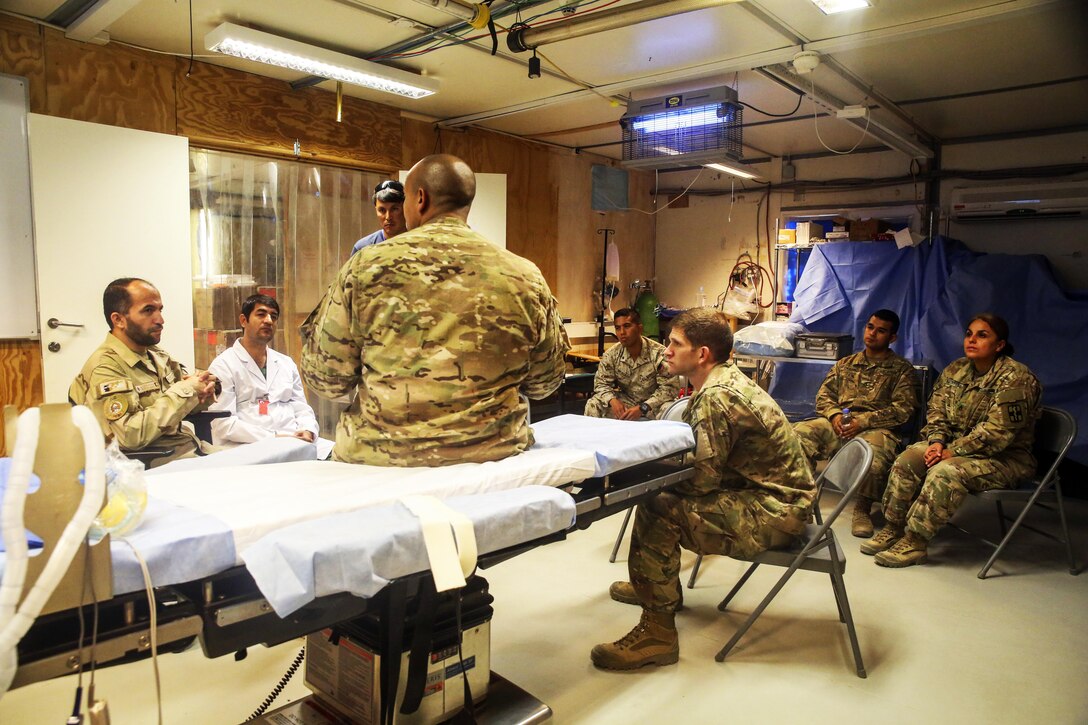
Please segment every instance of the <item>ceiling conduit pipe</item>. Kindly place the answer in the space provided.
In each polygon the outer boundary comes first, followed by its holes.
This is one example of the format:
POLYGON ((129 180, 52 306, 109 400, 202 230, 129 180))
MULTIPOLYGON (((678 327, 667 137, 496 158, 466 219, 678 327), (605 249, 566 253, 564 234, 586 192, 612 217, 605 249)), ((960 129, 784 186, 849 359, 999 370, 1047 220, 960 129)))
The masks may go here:
POLYGON ((476 16, 478 12, 476 8, 476 4, 459 0, 414 0, 418 3, 442 11, 466 21, 472 21, 476 16))
POLYGON ((514 52, 525 52, 546 44, 625 27, 644 22, 694 11, 737 3, 743 0, 645 0, 617 8, 596 12, 561 22, 551 23, 538 27, 513 27, 508 34, 508 48, 514 52))

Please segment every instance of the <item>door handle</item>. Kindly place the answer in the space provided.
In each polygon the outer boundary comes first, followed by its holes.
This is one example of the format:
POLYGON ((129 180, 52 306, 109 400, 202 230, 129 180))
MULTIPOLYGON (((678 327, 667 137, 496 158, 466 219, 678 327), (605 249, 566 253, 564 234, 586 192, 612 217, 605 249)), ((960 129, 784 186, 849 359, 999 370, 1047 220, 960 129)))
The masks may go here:
POLYGON ((47 322, 47 326, 52 329, 56 329, 60 327, 69 327, 82 328, 85 326, 83 324, 73 323, 69 323, 61 322, 56 318, 50 318, 47 322))

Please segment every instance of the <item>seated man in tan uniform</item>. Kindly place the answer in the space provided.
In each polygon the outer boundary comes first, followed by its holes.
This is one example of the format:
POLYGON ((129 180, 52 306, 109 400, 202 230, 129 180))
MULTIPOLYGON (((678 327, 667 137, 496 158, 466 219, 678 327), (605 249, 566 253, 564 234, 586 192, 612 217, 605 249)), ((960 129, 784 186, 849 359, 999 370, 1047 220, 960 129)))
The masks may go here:
POLYGON ((179 458, 192 456, 201 450, 201 443, 189 429, 181 426, 185 415, 212 403, 217 380, 207 371, 190 376, 184 366, 158 347, 164 323, 160 293, 154 286, 142 279, 122 278, 109 283, 103 295, 103 311, 110 328, 105 340, 90 357, 70 387, 69 398, 72 403, 86 405, 97 417, 107 438, 116 438, 122 449, 136 451, 149 447, 172 449, 171 453, 150 462, 151 467, 179 458))
POLYGON ((665 357, 665 347, 643 335, 643 328, 639 312, 624 307, 614 314, 614 326, 619 343, 607 350, 601 358, 594 380, 594 394, 586 403, 584 414, 591 417, 608 417, 625 420, 637 420, 641 418, 657 418, 662 410, 678 397, 680 379, 669 372, 665 357))

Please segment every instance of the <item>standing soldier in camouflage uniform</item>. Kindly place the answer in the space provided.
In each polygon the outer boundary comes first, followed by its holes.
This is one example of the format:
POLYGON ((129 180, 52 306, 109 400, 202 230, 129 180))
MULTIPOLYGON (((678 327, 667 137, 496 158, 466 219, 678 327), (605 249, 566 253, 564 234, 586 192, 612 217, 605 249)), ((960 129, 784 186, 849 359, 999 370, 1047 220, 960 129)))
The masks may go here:
POLYGON ((903 567, 926 562, 928 542, 959 508, 968 492, 1011 487, 1034 472, 1036 464, 1032 451, 1035 423, 1038 417, 1041 387, 1033 372, 1010 357, 1014 349, 1008 341, 1008 324, 1001 318, 986 312, 971 319, 964 340, 965 357, 951 363, 942 373, 930 399, 926 425, 921 432, 924 439, 905 450, 893 464, 883 502, 886 524, 874 537, 860 546, 863 553, 876 555, 876 562, 882 566, 903 567))
POLYGON ((101 346, 92 354, 70 387, 69 398, 72 403, 86 405, 97 417, 107 438, 116 438, 121 448, 136 451, 152 446, 173 449, 173 453, 150 462, 149 468, 200 452, 203 444, 181 423, 185 416, 213 402, 217 380, 208 371, 189 376, 184 366, 159 347, 164 321, 162 314, 163 306, 158 290, 144 279, 122 278, 109 283, 103 295, 103 311, 110 330, 101 346))
POLYGON ((466 221, 475 192, 475 175, 463 160, 438 154, 419 161, 407 175, 404 209, 409 231, 358 252, 343 267, 319 305, 303 325, 302 377, 314 392, 326 398, 354 397, 338 422, 333 457, 340 461, 391 466, 435 466, 496 460, 524 451, 533 441, 527 418, 529 406, 519 398, 519 390, 532 398, 542 398, 557 389, 563 379, 568 344, 554 297, 539 270, 530 262, 491 243, 468 227, 466 221))
POLYGON ((890 350, 890 344, 896 340, 900 319, 893 311, 882 309, 873 313, 866 325, 864 336, 865 349, 835 363, 817 393, 815 409, 820 417, 795 423, 794 428, 814 469, 816 460, 829 459, 851 438, 858 436, 869 444, 873 452, 873 460, 868 475, 859 491, 852 516, 852 535, 869 538, 874 530, 870 516, 873 503, 880 500, 888 472, 896 456, 898 437, 890 430, 906 422, 913 416, 918 404, 914 384, 914 370, 910 363, 890 350), (841 420, 843 409, 850 409, 850 421, 844 425, 841 420))
POLYGON ((679 391, 679 378, 668 372, 664 346, 644 336, 640 315, 632 309, 624 308, 614 313, 614 326, 619 342, 603 354, 594 379, 594 395, 586 402, 585 415, 592 417, 608 417, 625 420, 637 420, 641 418, 656 418, 663 407, 676 399, 679 391))
POLYGON ((628 635, 614 643, 597 645, 590 654, 594 665, 607 669, 633 669, 649 664, 665 665, 677 662, 679 650, 674 615, 681 601, 680 546, 698 553, 749 556, 768 549, 787 547, 804 528, 815 494, 812 476, 799 441, 784 414, 772 399, 728 361, 733 339, 724 315, 712 309, 700 308, 684 312, 673 322, 667 356, 671 373, 687 375, 697 390, 684 414, 695 433, 694 478, 641 504, 637 509, 629 556, 629 582, 615 582, 609 594, 618 601, 642 605, 642 620, 628 635))

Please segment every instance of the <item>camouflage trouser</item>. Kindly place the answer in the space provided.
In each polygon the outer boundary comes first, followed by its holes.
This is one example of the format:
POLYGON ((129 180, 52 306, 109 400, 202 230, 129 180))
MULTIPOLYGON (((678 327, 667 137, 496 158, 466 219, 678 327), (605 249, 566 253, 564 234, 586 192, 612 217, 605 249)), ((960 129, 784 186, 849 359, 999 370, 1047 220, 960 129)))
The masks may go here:
POLYGON ((731 491, 695 498, 681 497, 666 491, 639 505, 636 511, 629 556, 629 571, 630 581, 644 608, 651 611, 668 612, 675 611, 681 599, 680 582, 680 547, 703 554, 751 556, 767 549, 787 547, 793 540, 792 536, 770 526, 758 500, 765 495, 747 491, 731 491))
MULTIPOLYGON (((869 471, 858 492, 858 497, 879 501, 884 490, 889 470, 896 458, 898 439, 893 433, 885 429, 869 429, 858 433, 856 437, 866 441, 873 451, 873 459, 869 471)), ((815 418, 794 423, 794 430, 801 442, 804 452, 815 472, 815 461, 830 459, 847 441, 835 434, 832 424, 825 418, 815 418)))
MULTIPOLYGON (((614 418, 610 405, 607 403, 602 403, 597 399, 590 399, 587 401, 584 411, 584 415, 591 417, 604 418, 614 418)), ((652 419, 655 413, 651 410, 649 417, 640 417, 639 420, 652 419)), ((624 405, 630 405, 628 402, 624 405)))
POLYGON ((1024 477, 1031 474, 1032 469, 1021 462, 989 458, 951 457, 927 470, 924 461, 924 452, 928 446, 928 442, 920 442, 912 445, 898 457, 892 467, 883 501, 884 517, 892 524, 905 524, 907 529, 930 540, 958 509, 969 491, 973 492, 1014 486, 1024 477))

